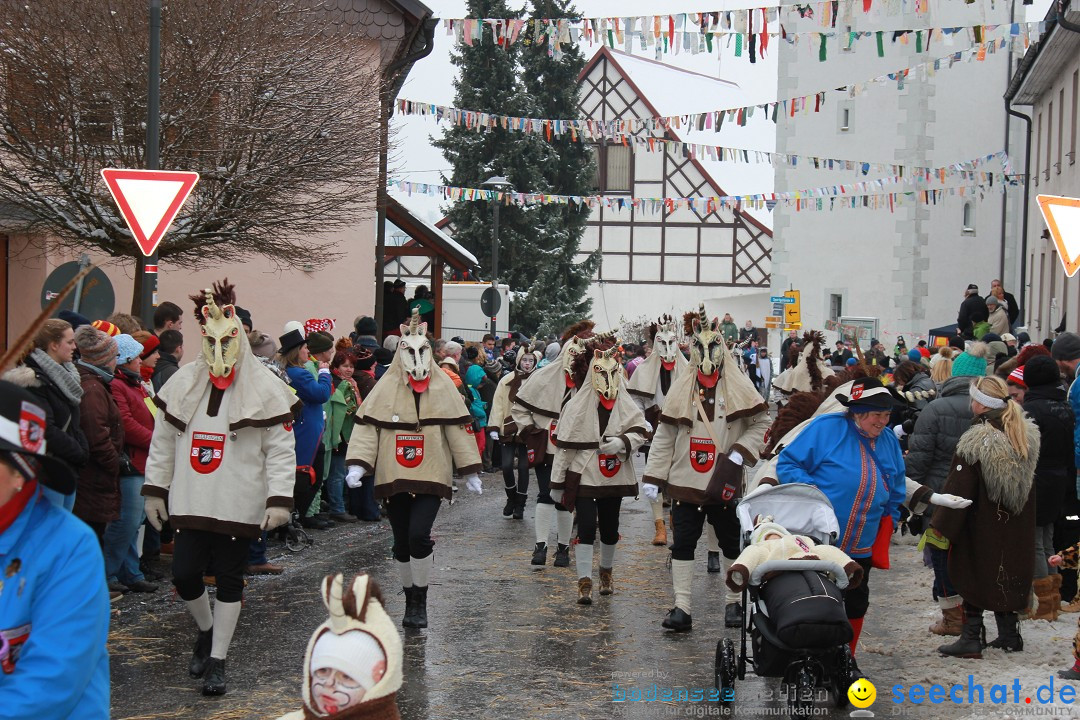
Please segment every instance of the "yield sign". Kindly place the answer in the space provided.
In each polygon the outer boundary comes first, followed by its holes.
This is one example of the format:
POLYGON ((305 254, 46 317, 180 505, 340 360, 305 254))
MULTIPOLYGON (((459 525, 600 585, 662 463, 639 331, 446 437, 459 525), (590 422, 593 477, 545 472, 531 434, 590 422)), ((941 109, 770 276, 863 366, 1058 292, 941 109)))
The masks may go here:
POLYGON ((1058 254, 1067 276, 1072 277, 1080 267, 1080 199, 1037 194, 1037 200, 1042 214, 1057 248, 1058 254))
POLYGON ((118 169, 102 169, 101 174, 127 225, 133 234, 144 256, 151 256, 199 179, 198 172, 118 169))

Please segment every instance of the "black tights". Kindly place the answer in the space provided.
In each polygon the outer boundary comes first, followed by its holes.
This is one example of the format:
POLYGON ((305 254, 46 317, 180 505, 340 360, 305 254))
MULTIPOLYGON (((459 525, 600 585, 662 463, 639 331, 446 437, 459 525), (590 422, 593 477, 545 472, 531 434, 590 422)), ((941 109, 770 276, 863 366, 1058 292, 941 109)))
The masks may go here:
POLYGON ((422 559, 432 554, 434 545, 431 535, 431 530, 441 504, 441 498, 435 495, 423 494, 398 493, 389 497, 387 510, 394 538, 393 555, 398 562, 408 562, 410 558, 422 559))
POLYGON ((506 443, 501 446, 501 465, 504 481, 504 487, 509 488, 515 487, 515 481, 513 463, 516 456, 518 462, 516 484, 516 493, 527 496, 529 481, 528 447, 520 443, 506 443))
POLYGON ((595 543, 598 526, 601 542, 608 545, 615 545, 619 539, 619 524, 622 497, 592 498, 583 498, 579 497, 576 502, 576 507, 578 527, 578 538, 581 543, 591 545, 595 543))
POLYGON ((203 577, 207 572, 214 575, 217 589, 217 599, 222 602, 238 602, 242 600, 244 573, 248 561, 251 538, 241 538, 208 531, 184 529, 175 531, 174 537, 173 572, 173 582, 179 596, 186 601, 196 600, 205 592, 203 577))

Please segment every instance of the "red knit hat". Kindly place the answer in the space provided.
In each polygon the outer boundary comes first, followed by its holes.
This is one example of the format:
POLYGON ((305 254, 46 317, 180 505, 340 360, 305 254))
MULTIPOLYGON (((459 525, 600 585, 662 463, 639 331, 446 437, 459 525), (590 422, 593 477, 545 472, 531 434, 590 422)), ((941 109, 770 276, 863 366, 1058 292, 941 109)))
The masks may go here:
POLYGON ((96 320, 91 323, 91 326, 103 332, 110 337, 114 337, 121 334, 120 329, 115 325, 105 320, 96 320))
POLYGON ((155 352, 157 351, 160 344, 159 338, 155 335, 146 331, 141 331, 133 334, 133 338, 143 346, 143 351, 140 356, 144 360, 151 356, 155 352))
POLYGON ((1022 388, 1028 388, 1024 381, 1024 367, 1018 367, 1010 373, 1007 379, 1007 383, 1010 384, 1016 385, 1022 388))

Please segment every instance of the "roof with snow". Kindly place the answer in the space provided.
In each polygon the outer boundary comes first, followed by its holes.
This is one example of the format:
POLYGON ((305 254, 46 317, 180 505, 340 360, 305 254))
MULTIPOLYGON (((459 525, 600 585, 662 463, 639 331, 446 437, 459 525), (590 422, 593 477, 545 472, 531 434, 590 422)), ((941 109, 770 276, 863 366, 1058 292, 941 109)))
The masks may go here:
POLYGON ((407 245, 418 244, 434 251, 445 259, 454 268, 463 271, 473 271, 479 264, 478 259, 449 235, 435 226, 421 219, 392 197, 387 196, 387 220, 410 236, 411 240, 407 245))

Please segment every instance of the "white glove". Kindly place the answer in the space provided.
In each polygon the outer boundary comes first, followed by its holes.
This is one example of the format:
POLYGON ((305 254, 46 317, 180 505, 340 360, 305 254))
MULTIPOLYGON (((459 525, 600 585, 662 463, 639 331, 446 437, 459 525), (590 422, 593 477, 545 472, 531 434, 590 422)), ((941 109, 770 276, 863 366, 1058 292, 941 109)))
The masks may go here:
POLYGON ((659 494, 659 487, 650 483, 642 483, 641 488, 642 494, 646 496, 651 501, 656 501, 659 494))
POLYGON ((743 456, 737 451, 733 451, 728 454, 728 459, 732 462, 738 465, 743 465, 743 456))
POLYGON ((362 484, 362 479, 365 474, 365 469, 358 465, 351 465, 349 468, 345 479, 348 487, 353 489, 360 488, 362 484))
POLYGON ((932 493, 930 500, 931 504, 952 509, 962 509, 971 505, 973 501, 953 494, 946 494, 932 493))
POLYGON ((493 430, 489 432, 491 439, 494 441, 498 441, 500 438, 498 431, 493 430))
POLYGON ((291 511, 283 507, 274 506, 266 508, 264 519, 261 525, 262 530, 271 530, 286 524, 291 520, 291 511))
POLYGON ((146 518, 155 529, 159 531, 161 530, 163 522, 168 520, 169 518, 165 499, 156 496, 148 495, 145 498, 144 503, 146 518))
POLYGON ((647 433, 652 433, 654 429, 654 428, 650 422, 646 420, 645 422, 645 426, 647 433))
POLYGON ((626 446, 620 438, 615 438, 607 437, 599 444, 599 450, 601 454, 611 455, 625 452, 626 446))
POLYGON ((466 478, 466 486, 468 490, 482 496, 482 484, 480 479, 477 474, 472 474, 466 478))
POLYGON ((903 428, 902 424, 898 424, 893 427, 893 432, 897 439, 901 439, 908 434, 906 432, 903 428))

